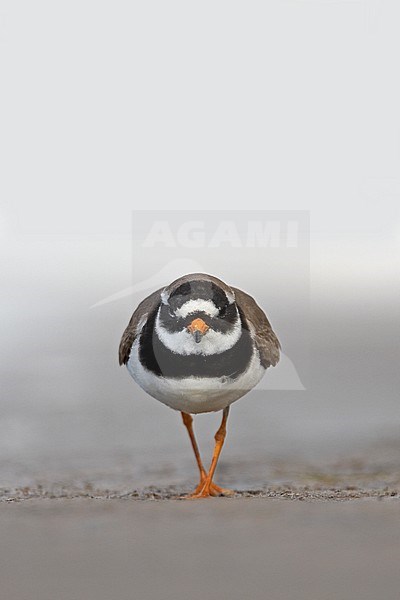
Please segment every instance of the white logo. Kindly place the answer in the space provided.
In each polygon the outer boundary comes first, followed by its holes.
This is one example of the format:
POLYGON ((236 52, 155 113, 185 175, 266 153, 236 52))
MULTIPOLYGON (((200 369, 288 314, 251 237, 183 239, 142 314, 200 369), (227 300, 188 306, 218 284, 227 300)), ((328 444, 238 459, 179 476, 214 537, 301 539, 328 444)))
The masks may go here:
POLYGON ((236 248, 294 248, 298 247, 298 239, 299 223, 295 221, 288 221, 282 222, 278 220, 260 221, 249 221, 238 228, 234 221, 222 221, 216 224, 212 231, 205 227, 205 223, 201 221, 187 221, 174 229, 168 221, 162 220, 153 222, 147 235, 142 243, 142 247, 149 248, 159 245, 169 248, 181 247, 188 248, 198 248, 205 247, 214 248, 225 246, 236 248))

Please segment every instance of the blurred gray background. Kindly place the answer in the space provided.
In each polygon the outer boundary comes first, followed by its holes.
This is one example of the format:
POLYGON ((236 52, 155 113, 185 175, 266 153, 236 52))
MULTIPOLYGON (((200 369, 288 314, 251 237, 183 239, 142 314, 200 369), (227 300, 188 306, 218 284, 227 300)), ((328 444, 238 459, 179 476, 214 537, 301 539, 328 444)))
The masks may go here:
MULTIPOLYGON (((137 210, 220 211, 250 210, 310 211, 310 269, 305 281, 294 271, 267 270, 267 285, 243 264, 215 271, 210 257, 197 260, 216 275, 254 294, 269 315, 286 353, 307 365, 300 374, 305 390, 256 391, 233 406, 221 467, 239 489, 269 479, 268 464, 291 455, 326 462, 351 453, 365 456, 377 445, 390 454, 399 437, 399 244, 399 151, 398 4, 360 0, 355 2, 202 3, 56 3, 3 2, 0 17, 1 137, 0 148, 1 238, 1 314, 0 478, 3 485, 24 485, 38 480, 89 481, 133 489, 152 483, 182 483, 195 478, 193 458, 179 415, 145 395, 116 362, 119 338, 143 292, 92 306, 134 284, 132 273, 134 261, 146 269, 146 253, 132 257, 132 213, 137 210), (307 318, 306 335, 298 335, 307 318)), ((210 452, 219 416, 206 414, 195 419, 202 447, 210 452)))
MULTIPOLYGON (((284 600, 398 600, 400 419, 399 397, 400 85, 398 73, 400 4, 395 0, 291 0, 127 2, 1 0, 0 9, 0 359, 0 564, 2 592, 10 600, 87 600, 221 597, 284 600), (150 501, 192 490, 198 474, 180 415, 143 394, 116 360, 120 336, 139 300, 153 289, 145 274, 162 285, 192 262, 254 295, 267 313, 300 382, 279 390, 268 372, 262 386, 232 406, 227 439, 216 474, 218 483, 241 491, 241 497, 192 502, 150 501), (251 253, 225 247, 174 256, 180 263, 155 264, 155 254, 138 248, 134 224, 139 212, 207 215, 205 220, 241 219, 239 211, 309 212, 306 254, 251 253)), ((208 462, 220 415, 200 415, 194 420, 204 460, 208 462)))

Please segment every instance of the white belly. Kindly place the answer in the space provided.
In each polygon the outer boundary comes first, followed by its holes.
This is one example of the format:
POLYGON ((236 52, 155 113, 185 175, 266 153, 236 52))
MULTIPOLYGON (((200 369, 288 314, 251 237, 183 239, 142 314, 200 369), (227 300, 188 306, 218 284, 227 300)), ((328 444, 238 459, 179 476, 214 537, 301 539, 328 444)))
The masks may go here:
POLYGON ((217 411, 221 410, 243 396, 255 386, 261 379, 265 371, 260 362, 258 352, 254 353, 248 368, 235 380, 225 377, 203 379, 205 378, 192 377, 181 379, 167 379, 154 374, 143 367, 138 358, 138 352, 139 340, 137 339, 134 344, 127 365, 128 371, 136 382, 150 395, 175 410, 191 413, 197 413, 217 411))

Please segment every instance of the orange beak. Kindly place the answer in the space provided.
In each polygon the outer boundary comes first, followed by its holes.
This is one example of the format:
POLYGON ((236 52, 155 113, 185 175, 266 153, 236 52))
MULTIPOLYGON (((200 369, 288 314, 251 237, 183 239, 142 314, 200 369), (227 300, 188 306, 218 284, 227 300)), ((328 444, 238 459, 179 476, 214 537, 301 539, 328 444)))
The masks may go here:
POLYGON ((202 336, 208 331, 209 327, 201 318, 196 318, 198 319, 195 319, 187 326, 187 330, 192 334, 193 334, 197 343, 201 341, 202 336))

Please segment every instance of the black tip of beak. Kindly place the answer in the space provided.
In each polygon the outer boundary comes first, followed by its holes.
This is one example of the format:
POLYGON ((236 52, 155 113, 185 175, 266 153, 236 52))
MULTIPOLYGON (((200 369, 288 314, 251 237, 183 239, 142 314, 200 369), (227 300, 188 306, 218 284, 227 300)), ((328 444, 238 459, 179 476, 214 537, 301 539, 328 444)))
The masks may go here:
POLYGON ((193 335, 194 335, 195 342, 198 343, 201 341, 203 334, 198 330, 196 330, 193 335))

